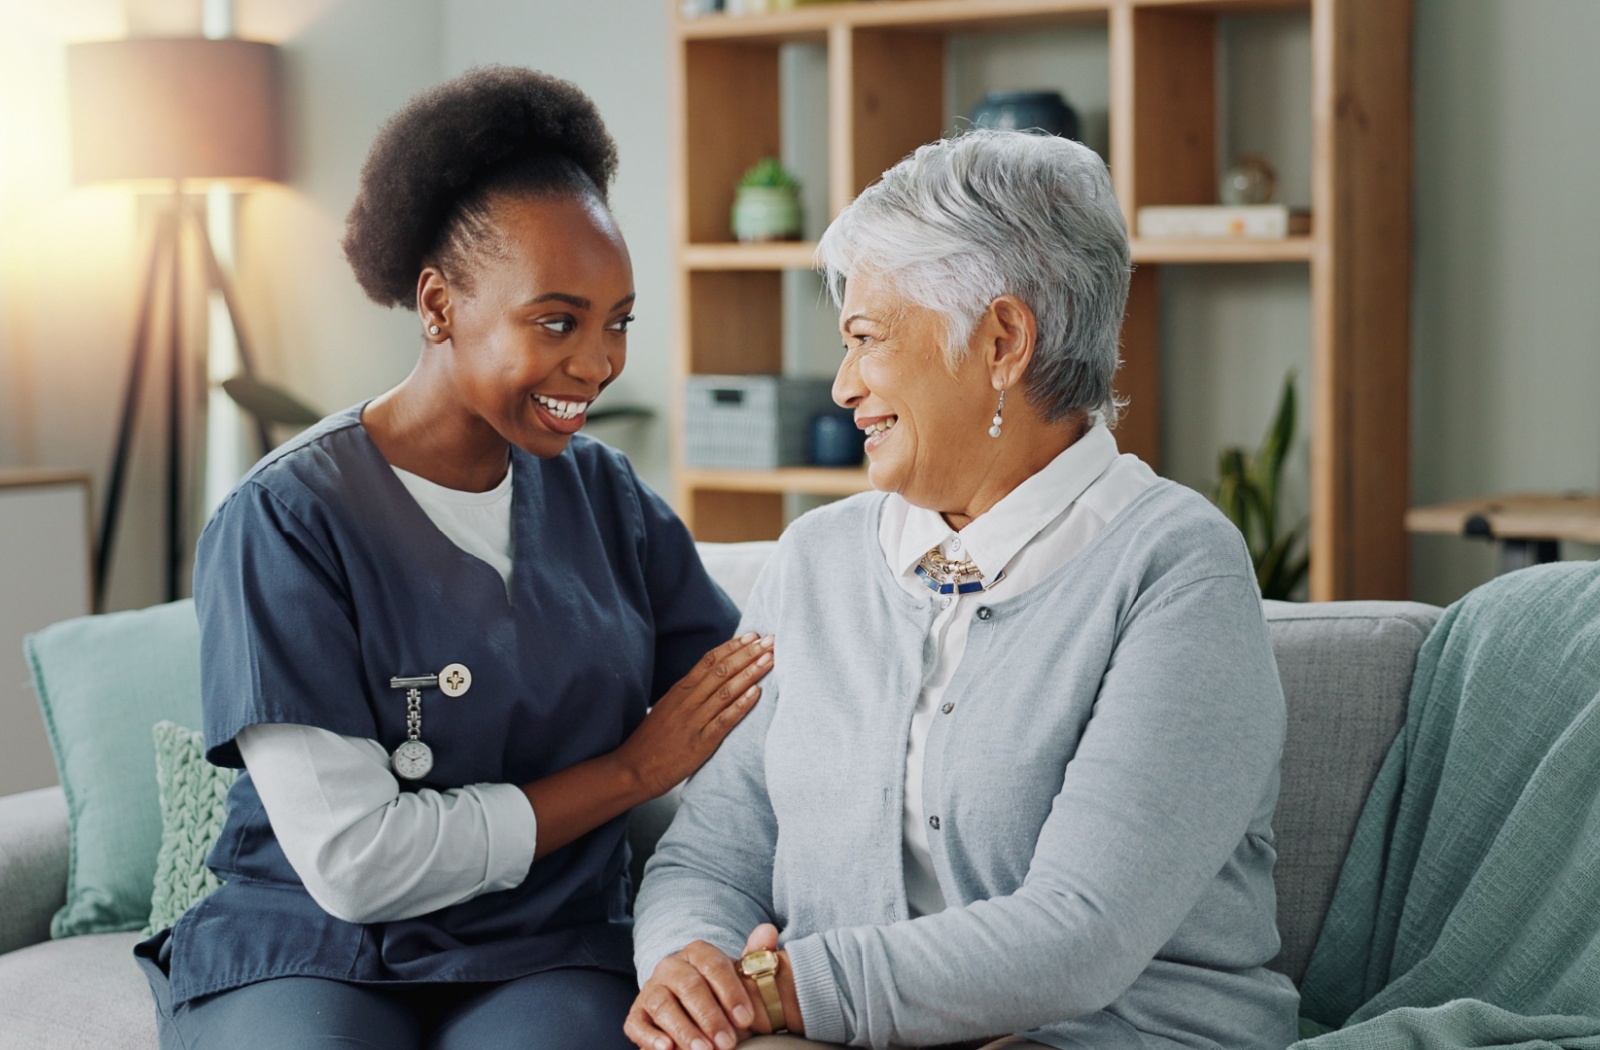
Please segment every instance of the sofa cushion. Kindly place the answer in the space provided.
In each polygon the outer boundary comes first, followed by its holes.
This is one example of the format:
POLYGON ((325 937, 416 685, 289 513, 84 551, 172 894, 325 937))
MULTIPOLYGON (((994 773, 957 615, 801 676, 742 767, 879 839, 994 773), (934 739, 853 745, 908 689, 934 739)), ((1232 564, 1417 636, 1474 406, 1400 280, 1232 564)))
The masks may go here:
POLYGON ((63 903, 68 864, 66 801, 59 787, 0 797, 0 954, 47 939, 50 919, 63 903))
POLYGON ((139 929, 147 921, 161 831, 151 727, 164 718, 187 726, 200 723, 198 626, 192 602, 184 601, 139 611, 81 618, 57 623, 27 638, 26 648, 68 806, 71 846, 66 904, 51 922, 52 937, 139 929))
POLYGON ((0 1050, 156 1050, 158 1043, 155 1008, 149 987, 131 952, 140 935, 126 933, 83 936, 47 942, 0 955, 0 1050))
POLYGON ((1271 601, 1264 604, 1289 712, 1282 767, 1282 788, 1274 822, 1278 855, 1275 878, 1282 949, 1272 967, 1298 982, 1304 974, 1368 791, 1403 720, 1418 650, 1443 610, 1432 606, 1401 602, 1286 603, 1271 601))
POLYGON ((697 548, 704 566, 711 577, 741 610, 746 604, 760 572, 777 548, 777 541, 755 541, 738 543, 698 543, 697 548))

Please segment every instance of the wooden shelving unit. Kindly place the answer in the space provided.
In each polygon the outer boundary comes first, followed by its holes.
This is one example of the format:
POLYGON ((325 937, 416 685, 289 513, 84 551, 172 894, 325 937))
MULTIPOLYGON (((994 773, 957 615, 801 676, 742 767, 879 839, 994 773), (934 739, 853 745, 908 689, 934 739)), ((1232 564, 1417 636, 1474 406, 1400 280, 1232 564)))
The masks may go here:
MULTIPOLYGON (((728 219, 734 184, 749 164, 780 151, 779 48, 793 42, 825 45, 828 65, 828 179, 830 214, 835 214, 887 167, 945 130, 944 83, 947 35, 1078 24, 1104 28, 1110 51, 1110 164, 1120 203, 1130 219, 1143 204, 1210 204, 1216 196, 1217 19, 1248 12, 1301 11, 1310 21, 1312 45, 1312 235, 1276 241, 1133 241, 1136 269, 1124 330, 1124 363, 1116 385, 1132 404, 1118 431, 1119 445, 1159 467, 1160 458, 1159 289, 1161 269, 1171 264, 1306 264, 1312 299, 1312 599, 1404 598, 1407 567, 1411 139, 1410 102, 1411 2, 1402 0, 857 0, 762 16, 703 18, 673 21, 674 128, 678 151, 675 215, 679 303, 675 377, 696 373, 774 373, 782 370, 782 271, 811 268, 811 244, 742 245, 729 242, 728 219)), ((773 537, 782 527, 785 494, 843 495, 866 488, 865 472, 801 468, 768 472, 694 470, 683 466, 681 436, 677 446, 677 505, 698 537, 715 541, 773 537)))
POLYGON ((728 492, 782 494, 790 493, 829 496, 843 496, 865 491, 869 486, 865 469, 839 469, 816 467, 795 467, 764 471, 685 468, 684 481, 698 489, 713 489, 728 492))

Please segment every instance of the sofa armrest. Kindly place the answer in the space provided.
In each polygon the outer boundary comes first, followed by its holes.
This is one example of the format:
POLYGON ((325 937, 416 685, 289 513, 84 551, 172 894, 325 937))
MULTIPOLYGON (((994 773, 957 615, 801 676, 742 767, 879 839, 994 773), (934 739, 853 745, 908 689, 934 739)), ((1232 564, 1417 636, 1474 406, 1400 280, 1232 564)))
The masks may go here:
POLYGON ((69 857, 68 818, 64 793, 57 787, 0 797, 0 954, 48 940, 52 915, 65 904, 69 857))

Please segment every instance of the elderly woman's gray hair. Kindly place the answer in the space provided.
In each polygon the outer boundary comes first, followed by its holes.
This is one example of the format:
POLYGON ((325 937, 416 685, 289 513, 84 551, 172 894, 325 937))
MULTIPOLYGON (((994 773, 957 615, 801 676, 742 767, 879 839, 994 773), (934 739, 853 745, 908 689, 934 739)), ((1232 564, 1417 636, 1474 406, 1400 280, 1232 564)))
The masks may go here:
POLYGON ((1052 422, 1079 413, 1114 414, 1113 379, 1130 276, 1130 254, 1126 226, 1103 161, 1092 150, 1071 140, 1021 132, 978 129, 918 148, 841 212, 822 237, 816 255, 836 303, 842 299, 844 284, 853 274, 868 272, 883 276, 908 300, 941 313, 946 321, 946 354, 953 367, 967 351, 973 329, 995 299, 1010 293, 1031 308, 1039 325, 1034 358, 1024 381, 1027 396, 1052 422))

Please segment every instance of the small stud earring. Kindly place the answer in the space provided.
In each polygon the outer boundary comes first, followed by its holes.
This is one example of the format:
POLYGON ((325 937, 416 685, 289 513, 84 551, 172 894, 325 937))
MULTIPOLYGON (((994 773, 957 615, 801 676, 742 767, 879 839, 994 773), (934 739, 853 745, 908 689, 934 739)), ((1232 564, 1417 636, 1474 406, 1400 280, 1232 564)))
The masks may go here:
POLYGON ((429 334, 436 336, 440 333, 441 329, 437 324, 431 324, 428 329, 429 334))
POLYGON ((988 432, 990 438, 998 438, 1001 436, 1002 418, 1005 394, 1003 389, 1000 394, 999 402, 995 414, 992 419, 988 432))

